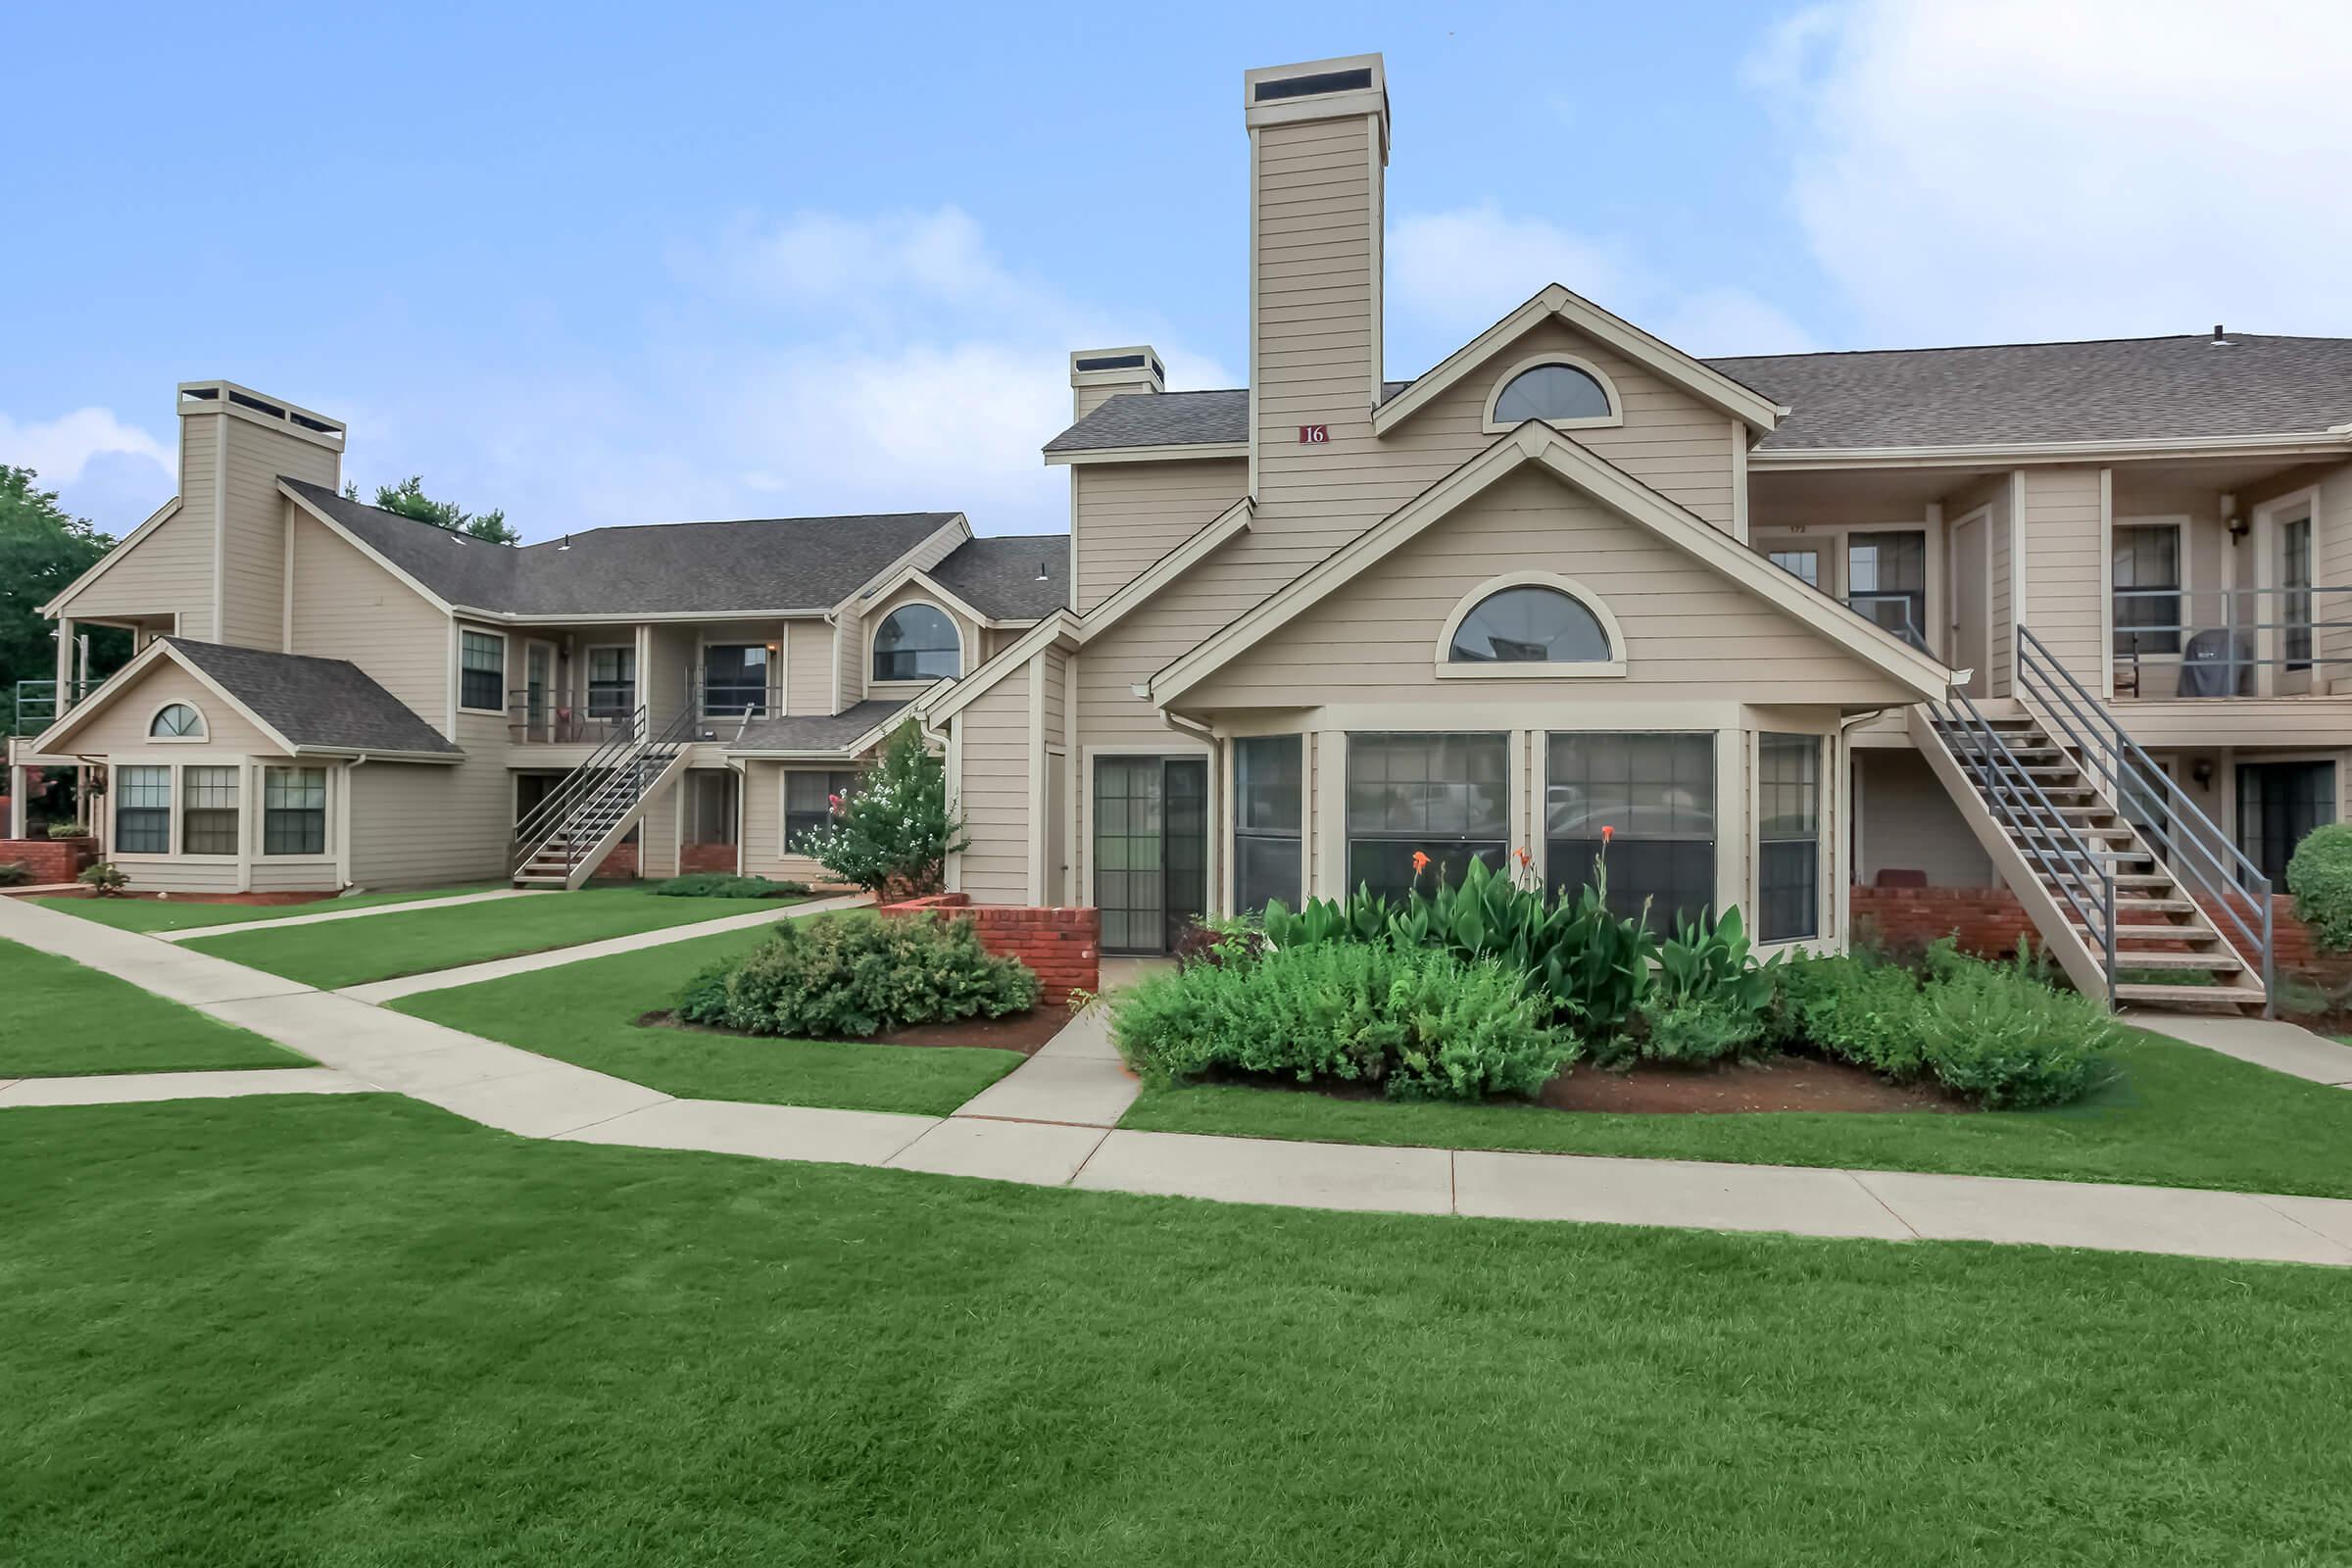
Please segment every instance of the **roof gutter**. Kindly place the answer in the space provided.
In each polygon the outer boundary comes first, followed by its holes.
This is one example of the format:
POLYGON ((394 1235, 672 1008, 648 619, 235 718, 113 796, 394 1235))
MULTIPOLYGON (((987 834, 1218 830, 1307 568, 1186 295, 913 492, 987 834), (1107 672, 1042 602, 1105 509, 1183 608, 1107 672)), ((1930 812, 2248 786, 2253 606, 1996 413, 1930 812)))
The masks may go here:
POLYGON ((462 764, 466 759, 464 753, 420 752, 402 750, 365 749, 301 746, 294 747, 290 755, 297 758, 349 759, 355 767, 372 760, 380 760, 453 765, 462 764))
POLYGON ((2259 457, 2342 454, 2352 443, 2352 424, 2320 431, 2284 432, 2220 437, 2128 439, 2074 442, 2005 443, 1852 448, 1755 448, 1747 455, 1750 468, 1795 471, 1832 468, 2079 463, 2103 459, 2259 457))

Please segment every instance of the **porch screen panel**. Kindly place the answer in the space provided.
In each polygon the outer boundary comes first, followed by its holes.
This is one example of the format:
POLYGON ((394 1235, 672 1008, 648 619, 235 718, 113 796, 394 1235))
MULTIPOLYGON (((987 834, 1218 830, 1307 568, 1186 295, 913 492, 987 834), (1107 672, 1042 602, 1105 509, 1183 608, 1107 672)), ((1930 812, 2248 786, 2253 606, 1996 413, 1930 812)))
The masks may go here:
POLYGON ((240 769, 234 766, 192 766, 184 769, 181 834, 181 853, 188 855, 235 856, 238 852, 238 802, 240 769))
POLYGON ((271 767, 265 771, 264 854, 269 855, 320 855, 325 853, 326 779, 324 769, 271 767))
POLYGON ((1715 739, 1713 733, 1554 733, 1548 737, 1546 763, 1546 863, 1548 884, 1556 891, 1579 890, 1592 880, 1595 858, 1604 856, 1603 828, 1611 829, 1605 848, 1608 907, 1627 917, 1639 915, 1648 901, 1647 928, 1668 933, 1678 917, 1694 918, 1714 903, 1716 859, 1715 739))
POLYGON ((1810 735, 1766 733, 1759 738, 1759 888, 1755 934, 1760 941, 1782 941, 1818 936, 1821 878, 1820 806, 1822 738, 1810 735))
POLYGON ((1237 906, 1242 912, 1258 913, 1272 898, 1295 909, 1299 904, 1302 844, 1302 741, 1298 735, 1248 738, 1236 742, 1235 866, 1237 906))
POLYGON ((1439 876, 1457 882, 1473 858, 1501 870, 1507 854, 1509 780, 1507 739, 1504 734, 1372 732, 1348 736, 1347 781, 1348 889, 1366 885, 1376 894, 1399 899, 1416 885, 1413 855, 1424 853, 1432 863, 1417 879, 1424 892, 1435 888, 1439 876))
POLYGON ((172 808, 172 771, 169 766, 139 765, 116 769, 116 854, 169 854, 172 808))

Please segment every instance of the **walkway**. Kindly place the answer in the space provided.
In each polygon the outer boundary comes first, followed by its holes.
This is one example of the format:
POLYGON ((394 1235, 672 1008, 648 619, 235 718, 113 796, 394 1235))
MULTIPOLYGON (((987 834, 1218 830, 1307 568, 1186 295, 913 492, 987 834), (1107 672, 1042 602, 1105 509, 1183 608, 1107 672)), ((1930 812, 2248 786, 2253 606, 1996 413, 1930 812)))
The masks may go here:
MULTIPOLYGON (((309 1093, 381 1086, 520 1136, 861 1165, 1092 1190, 1322 1208, 1745 1231, 1886 1240, 1961 1240, 2352 1266, 2352 1200, 1949 1175, 1287 1142, 1115 1129, 1139 1089, 1111 1049, 1103 1008, 1090 1008, 1027 1062, 947 1118, 683 1099, 162 943, 32 906, 0 901, 0 936, 90 964, 305 1053, 331 1071, 304 1079, 309 1093)), ((149 1075, 148 1096, 279 1092, 292 1073, 149 1075), (261 1088, 206 1088, 191 1080, 264 1080, 261 1088)), ((36 1080, 0 1089, 0 1107, 76 1092, 120 1101, 140 1091, 118 1080, 36 1080)), ((503 963, 537 968, 613 950, 601 943, 503 963)), ((788 919, 820 911, 814 903, 781 912, 788 919)), ((444 972, 471 976, 501 964, 444 972)), ((2320 1053, 2312 1070, 2334 1070, 2320 1053)))
POLYGON ((2352 1087, 2352 1048, 2327 1039, 2297 1025, 2283 1021, 2236 1016, 2131 1011, 2124 1015, 2126 1023, 2313 1082, 2339 1087, 2352 1087))
POLYGON ((548 896, 553 890, 508 888, 420 900, 371 905, 364 907, 244 922, 232 922, 147 933, 162 941, 175 943, 246 930, 274 931, 386 915, 406 913, 514 899, 548 896))

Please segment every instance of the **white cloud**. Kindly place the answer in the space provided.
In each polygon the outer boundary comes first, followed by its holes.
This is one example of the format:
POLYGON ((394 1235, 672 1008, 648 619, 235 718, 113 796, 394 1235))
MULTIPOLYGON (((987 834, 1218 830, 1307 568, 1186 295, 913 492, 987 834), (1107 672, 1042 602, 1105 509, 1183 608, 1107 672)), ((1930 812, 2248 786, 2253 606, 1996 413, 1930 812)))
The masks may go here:
POLYGON ((1680 289, 1642 263, 1630 241, 1578 234, 1543 219, 1512 216, 1492 203, 1445 212, 1407 215, 1396 222, 1387 239, 1387 297, 1391 310, 1400 318, 1390 329, 1391 342, 1413 345, 1429 357, 1447 354, 1549 283, 1558 282, 1692 354, 1711 355, 1790 352, 1814 347, 1809 334, 1783 311, 1748 291, 1727 283, 1680 289))
POLYGON ((2352 215, 2335 196, 2352 134, 2352 8, 2333 1, 2239 0, 2224 9, 2202 0, 1854 0, 1796 13, 1766 38, 1746 70, 1794 145, 1791 201, 1819 263, 1853 303, 1860 329, 1885 344, 2192 332, 2221 320, 2240 329, 2295 333, 2352 333, 2352 294, 2341 285, 2342 258, 2352 243, 2352 215))
POLYGON ((145 430, 123 422, 110 410, 92 407, 78 410, 46 421, 21 422, 0 413, 0 464, 34 468, 45 487, 65 487, 79 479, 92 458, 119 453, 152 461, 168 480, 174 474, 174 461, 168 448, 145 430))

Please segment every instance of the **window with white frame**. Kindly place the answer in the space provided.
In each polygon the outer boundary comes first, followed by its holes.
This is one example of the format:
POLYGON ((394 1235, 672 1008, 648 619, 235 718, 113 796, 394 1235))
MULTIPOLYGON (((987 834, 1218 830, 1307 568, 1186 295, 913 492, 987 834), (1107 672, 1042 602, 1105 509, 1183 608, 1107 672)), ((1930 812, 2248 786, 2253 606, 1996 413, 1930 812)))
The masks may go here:
POLYGON ((149 726, 148 735, 152 739, 185 740, 205 738, 206 730, 202 715, 190 704, 174 702, 166 706, 156 713, 149 726))
POLYGON ((1447 650, 1447 662, 1458 664, 1512 663, 1610 663, 1619 656, 1595 612, 1571 594, 1547 585, 1528 583, 1502 588, 1480 601, 1457 623, 1447 650))
POLYGON ((325 853, 326 776, 324 768, 271 767, 265 770, 264 854, 271 856, 319 855, 325 853))
POLYGON ((470 710, 504 711, 506 687, 505 665, 507 638, 498 634, 461 628, 461 707, 470 710))
POLYGON ((1758 941, 1781 941, 1818 937, 1820 900, 1822 738, 1814 735, 1767 733, 1758 738, 1758 907, 1753 928, 1758 941))
POLYGON ((876 631, 872 651, 872 678, 876 681, 925 680, 956 677, 960 673, 961 638, 952 620, 942 610, 927 604, 910 604, 891 612, 876 631))
POLYGON ((164 855, 170 854, 172 793, 172 772, 169 765, 127 765, 116 768, 115 793, 116 854, 164 855))
POLYGON ((1622 916, 1638 916, 1647 905, 1647 928, 1667 933, 1679 919, 1695 918, 1714 905, 1716 873, 1715 736, 1710 733, 1578 732, 1549 734, 1546 755, 1546 877, 1554 891, 1574 891, 1593 881, 1596 861, 1605 861, 1607 905, 1622 916))
POLYGON ((626 718, 635 710, 635 648, 619 645, 591 647, 586 651, 587 668, 586 710, 588 716, 600 718, 626 718))
POLYGON ((786 854, 802 854, 803 839, 810 832, 827 826, 831 822, 836 802, 846 802, 854 791, 858 776, 854 770, 819 770, 794 769, 785 773, 784 829, 786 854))
POLYGON ((1472 858, 1502 870, 1507 853, 1509 790, 1508 740, 1504 734, 1375 732, 1348 736, 1346 798, 1348 890, 1365 885, 1378 895, 1398 899, 1415 887, 1430 891, 1440 878, 1458 881, 1472 858))
POLYGON ((1768 558, 1772 564, 1812 586, 1820 587, 1821 551, 1813 547, 1785 547, 1768 551, 1768 558))
POLYGON ((1598 378, 1580 367, 1565 363, 1548 363, 1532 367, 1512 376, 1497 396, 1491 420, 1496 425, 1512 425, 1530 419, 1557 422, 1604 420, 1615 415, 1608 393, 1598 378))
POLYGON ((233 856, 239 852, 239 782, 241 770, 238 766, 191 766, 181 771, 181 855, 233 856))
POLYGON ((2114 653, 2126 656, 2174 655, 2180 653, 2182 620, 2181 527, 2177 523, 2118 524, 2113 531, 2111 554, 2114 653))
POLYGON ((1261 911, 1269 900, 1278 900, 1295 910, 1300 904, 1302 841, 1302 736, 1284 735, 1243 738, 1235 742, 1235 894, 1237 909, 1248 914, 1261 911))
POLYGON ((2313 656, 2313 623, 2312 518, 2307 513, 2281 521, 2278 526, 2278 582, 2280 589, 2280 653, 2287 670, 2310 669, 2313 656))

